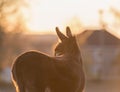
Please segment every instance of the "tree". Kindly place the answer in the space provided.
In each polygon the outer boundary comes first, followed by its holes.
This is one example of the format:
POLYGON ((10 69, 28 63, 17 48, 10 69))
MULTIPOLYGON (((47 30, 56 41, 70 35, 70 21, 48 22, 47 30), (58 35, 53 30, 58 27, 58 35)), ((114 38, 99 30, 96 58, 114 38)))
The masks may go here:
POLYGON ((26 4, 25 0, 0 0, 0 25, 3 29, 5 31, 16 31, 13 29, 17 26, 18 28, 18 24, 20 27, 22 23, 23 25, 23 17, 22 13, 20 9, 22 7, 26 7, 27 6, 27 2, 26 4), (7 27, 11 26, 11 24, 13 24, 11 30, 9 30, 11 29, 7 27))
MULTIPOLYGON (((24 19, 24 18, 20 9, 22 8, 20 7, 27 7, 27 3, 26 0, 0 0, 0 53, 1 51, 0 56, 0 66, 2 62, 6 60, 4 60, 5 55, 7 55, 6 53, 10 52, 11 49, 9 45, 13 43, 13 38, 14 40, 17 35, 17 40, 21 34, 22 33, 24 29, 22 28, 25 28, 24 19)), ((17 42, 14 42, 14 44, 17 44, 17 42)))
POLYGON ((120 26, 120 11, 112 7, 111 6, 110 10, 113 15, 115 20, 114 21, 113 27, 114 26, 119 28, 120 26))

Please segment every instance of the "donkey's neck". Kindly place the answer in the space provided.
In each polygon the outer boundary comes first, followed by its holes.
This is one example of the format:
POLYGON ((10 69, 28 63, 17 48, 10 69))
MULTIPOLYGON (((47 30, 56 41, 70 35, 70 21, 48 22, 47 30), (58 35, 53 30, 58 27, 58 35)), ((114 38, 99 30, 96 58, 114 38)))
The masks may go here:
POLYGON ((74 50, 70 53, 66 53, 61 57, 71 60, 69 61, 73 60, 71 61, 77 61, 81 63, 82 65, 82 62, 80 50, 76 49, 77 50, 74 50))
POLYGON ((64 61, 73 62, 78 64, 78 63, 82 66, 83 65, 81 55, 80 51, 79 53, 66 54, 65 54, 55 57, 56 59, 64 61))
POLYGON ((74 52, 74 51, 70 53, 66 53, 62 55, 65 57, 72 57, 70 58, 75 57, 79 57, 80 56, 80 52, 74 52))
POLYGON ((80 51, 78 47, 77 46, 72 48, 71 48, 65 53, 63 54, 66 56, 68 56, 75 57, 80 55, 80 51))
POLYGON ((70 48, 69 52, 67 52, 61 55, 59 55, 55 58, 58 58, 61 59, 59 58, 64 59, 70 59, 79 58, 80 56, 80 52, 77 50, 78 51, 72 50, 70 48))

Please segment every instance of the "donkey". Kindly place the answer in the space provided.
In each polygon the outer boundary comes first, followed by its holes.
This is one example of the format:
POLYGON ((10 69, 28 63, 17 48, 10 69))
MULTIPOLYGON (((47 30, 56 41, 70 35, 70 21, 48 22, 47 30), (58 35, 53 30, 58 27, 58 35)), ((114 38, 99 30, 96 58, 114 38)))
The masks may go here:
POLYGON ((12 79, 15 86, 17 92, 46 92, 46 88, 50 88, 50 92, 83 92, 85 84, 85 78, 82 60, 81 58, 81 54, 78 46, 77 43, 75 36, 72 35, 69 27, 66 27, 66 36, 62 33, 60 31, 58 27, 56 27, 56 31, 59 38, 60 38, 61 42, 59 42, 55 49, 55 56, 53 57, 51 57, 42 53, 34 51, 27 52, 18 57, 14 63, 13 62, 12 71, 12 79))

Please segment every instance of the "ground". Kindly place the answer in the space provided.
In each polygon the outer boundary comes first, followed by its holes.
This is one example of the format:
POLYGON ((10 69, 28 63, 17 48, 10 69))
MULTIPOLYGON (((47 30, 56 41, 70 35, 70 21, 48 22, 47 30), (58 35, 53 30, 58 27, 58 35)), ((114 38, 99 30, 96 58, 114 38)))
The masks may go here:
POLYGON ((85 92, 120 92, 120 81, 116 80, 117 81, 111 80, 112 81, 107 80, 105 81, 92 81, 87 83, 85 92))
MULTIPOLYGON (((105 80, 103 81, 87 81, 86 84, 85 92, 120 92, 120 81, 116 80, 105 80)), ((3 84, 5 85, 0 85, 0 92, 15 92, 15 90, 13 86, 14 85, 8 84, 3 84)))

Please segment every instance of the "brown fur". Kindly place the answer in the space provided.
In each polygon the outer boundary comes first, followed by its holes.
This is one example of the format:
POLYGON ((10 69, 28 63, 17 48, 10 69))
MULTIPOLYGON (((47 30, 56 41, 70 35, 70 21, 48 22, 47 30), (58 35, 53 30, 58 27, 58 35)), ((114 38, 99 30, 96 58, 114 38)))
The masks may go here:
POLYGON ((58 56, 52 57, 46 55, 39 52, 33 51, 27 52, 18 57, 14 63, 12 69, 12 76, 14 84, 16 88, 17 92, 45 92, 45 88, 49 88, 51 92, 83 92, 84 87, 85 83, 85 79, 82 62, 80 51, 77 44, 75 37, 73 36, 72 35, 70 30, 68 26, 66 30, 67 36, 63 35, 59 30, 60 29, 56 28, 56 31, 58 35, 61 40, 61 42, 56 46, 55 51, 55 55, 59 55, 58 56))

